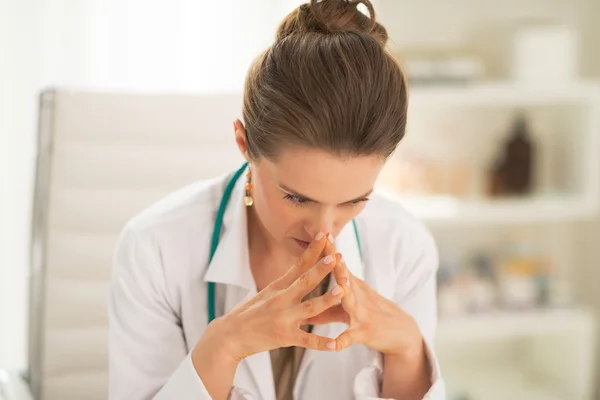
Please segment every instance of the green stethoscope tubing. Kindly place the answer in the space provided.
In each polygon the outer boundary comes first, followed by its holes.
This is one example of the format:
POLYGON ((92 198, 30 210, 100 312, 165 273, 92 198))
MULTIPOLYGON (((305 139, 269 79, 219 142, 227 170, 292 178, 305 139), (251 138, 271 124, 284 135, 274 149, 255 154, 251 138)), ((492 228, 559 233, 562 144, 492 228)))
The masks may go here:
MULTIPOLYGON (((236 183, 247 167, 248 163, 246 162, 233 175, 228 182, 220 202, 212 234, 209 261, 210 264, 216 252, 220 239, 224 215, 236 183)), ((216 318, 216 307, 215 282, 208 282, 207 298, 208 302, 208 321, 209 323, 216 318)), ((359 252, 362 260, 362 252, 360 240, 356 223, 353 218, 352 222, 355 235, 359 252)))

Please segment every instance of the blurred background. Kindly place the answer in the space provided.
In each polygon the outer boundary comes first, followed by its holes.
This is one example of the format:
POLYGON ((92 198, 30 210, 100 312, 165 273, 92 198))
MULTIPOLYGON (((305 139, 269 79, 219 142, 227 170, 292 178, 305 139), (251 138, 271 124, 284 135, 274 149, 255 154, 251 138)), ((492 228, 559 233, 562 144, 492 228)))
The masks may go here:
MULTIPOLYGON (((600 0, 381 0, 373 2, 379 19, 390 33, 390 51, 400 60, 410 79, 409 125, 406 138, 381 175, 378 189, 402 202, 431 228, 440 249, 438 353, 451 400, 599 399, 597 319, 600 315, 599 273, 600 212, 600 0)), ((245 72, 254 56, 271 43, 278 21, 302 1, 102 0, 0 0, 0 372, 0 395, 19 390, 10 377, 21 375, 30 380, 36 399, 106 399, 106 326, 105 299, 112 250, 117 233, 129 217, 166 193, 192 181, 217 175, 238 165, 239 159, 231 139, 231 121, 241 116, 239 105, 245 72)))

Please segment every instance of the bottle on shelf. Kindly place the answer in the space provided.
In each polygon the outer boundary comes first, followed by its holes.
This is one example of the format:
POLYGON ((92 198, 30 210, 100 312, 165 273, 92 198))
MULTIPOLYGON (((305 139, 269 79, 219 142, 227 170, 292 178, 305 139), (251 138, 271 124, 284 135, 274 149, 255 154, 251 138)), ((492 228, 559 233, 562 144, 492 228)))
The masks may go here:
POLYGON ((531 193, 533 188, 533 171, 535 147, 529 131, 529 127, 525 115, 521 113, 516 116, 513 124, 510 135, 505 145, 498 161, 495 162, 490 175, 490 182, 489 191, 492 196, 526 195, 531 193))

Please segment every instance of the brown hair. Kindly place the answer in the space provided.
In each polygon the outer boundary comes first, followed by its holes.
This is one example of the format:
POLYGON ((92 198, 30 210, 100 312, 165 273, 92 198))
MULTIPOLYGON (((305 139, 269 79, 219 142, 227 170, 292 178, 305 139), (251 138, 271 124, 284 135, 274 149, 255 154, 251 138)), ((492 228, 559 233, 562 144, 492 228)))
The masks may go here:
POLYGON ((404 136, 407 116, 407 90, 405 77, 398 63, 384 48, 388 38, 385 28, 377 22, 371 1, 325 0, 312 0, 291 12, 278 27, 275 42, 253 62, 246 77, 243 108, 248 150, 252 160, 261 157, 276 159, 283 145, 300 146, 321 149, 340 156, 380 155, 387 159, 404 136), (357 9, 358 4, 366 5, 369 17, 357 9))

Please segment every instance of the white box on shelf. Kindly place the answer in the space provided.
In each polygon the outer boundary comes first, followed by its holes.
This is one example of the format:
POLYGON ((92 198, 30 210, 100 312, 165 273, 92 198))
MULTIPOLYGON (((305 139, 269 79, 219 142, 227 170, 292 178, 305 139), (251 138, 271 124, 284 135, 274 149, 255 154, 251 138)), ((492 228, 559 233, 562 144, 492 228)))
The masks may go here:
POLYGON ((514 48, 512 68, 512 74, 515 79, 524 84, 553 85, 572 81, 577 77, 578 69, 577 35, 573 29, 564 25, 547 24, 543 25, 531 25, 517 29, 514 38, 514 48))

